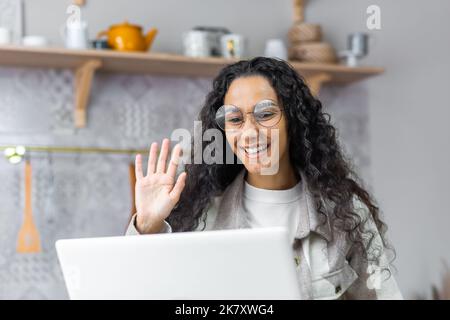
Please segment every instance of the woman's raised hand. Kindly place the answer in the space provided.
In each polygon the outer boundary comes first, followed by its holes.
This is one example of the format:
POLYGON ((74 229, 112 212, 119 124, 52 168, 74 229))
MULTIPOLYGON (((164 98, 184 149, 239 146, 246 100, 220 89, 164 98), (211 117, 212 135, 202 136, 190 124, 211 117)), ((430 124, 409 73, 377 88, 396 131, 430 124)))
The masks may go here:
POLYGON ((159 158, 157 159, 158 144, 156 142, 152 143, 149 153, 148 167, 146 176, 144 176, 142 166, 142 156, 138 154, 135 161, 136 178, 135 193, 135 203, 137 212, 136 223, 137 230, 141 233, 158 233, 162 228, 165 220, 169 215, 179 200, 181 193, 185 186, 186 178, 186 172, 181 173, 175 183, 175 178, 178 166, 181 156, 181 146, 178 144, 173 148, 171 158, 167 168, 166 167, 170 143, 169 139, 164 139, 162 143, 159 158))

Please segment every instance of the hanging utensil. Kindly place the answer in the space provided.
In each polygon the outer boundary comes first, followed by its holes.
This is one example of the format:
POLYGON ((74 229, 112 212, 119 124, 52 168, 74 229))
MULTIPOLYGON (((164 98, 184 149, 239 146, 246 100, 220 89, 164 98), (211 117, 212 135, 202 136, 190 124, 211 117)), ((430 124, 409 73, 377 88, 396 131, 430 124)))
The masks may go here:
POLYGON ((25 163, 25 197, 24 220, 21 228, 19 231, 17 246, 17 252, 22 253, 36 253, 41 252, 41 248, 40 237, 36 226, 34 223, 32 212, 32 171, 31 164, 28 159, 25 163))
POLYGON ((135 167, 134 163, 130 163, 129 166, 129 180, 131 192, 131 205, 130 220, 131 222, 131 217, 136 213, 135 198, 135 188, 136 182, 135 171, 135 167))

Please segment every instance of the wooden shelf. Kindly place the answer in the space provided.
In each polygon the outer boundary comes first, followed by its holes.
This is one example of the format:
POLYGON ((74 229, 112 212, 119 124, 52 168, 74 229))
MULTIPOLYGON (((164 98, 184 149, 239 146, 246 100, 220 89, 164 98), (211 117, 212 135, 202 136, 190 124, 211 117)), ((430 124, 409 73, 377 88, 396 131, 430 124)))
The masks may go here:
MULTIPOLYGON (((215 77, 224 66, 239 60, 220 58, 193 58, 174 54, 150 52, 120 52, 109 50, 71 50, 63 48, 35 48, 19 46, 0 46, 0 65, 6 66, 72 69, 76 71, 75 88, 75 119, 77 127, 84 127, 86 123, 86 109, 88 102, 91 81, 95 71, 108 72, 133 73, 196 77, 215 77)), ((321 86, 326 83, 346 84, 361 80, 382 73, 384 69, 375 67, 349 67, 337 64, 318 64, 312 63, 290 62, 293 67, 305 78, 314 94, 318 94, 321 86)))
POLYGON ((147 52, 122 52, 110 50, 73 50, 62 48, 34 48, 15 46, 0 46, 0 65, 4 65, 28 67, 68 68, 75 69, 82 65, 89 60, 100 60, 102 65, 99 71, 111 72, 152 74, 186 76, 214 76, 224 66, 237 60, 217 58, 193 58, 174 54, 147 52))

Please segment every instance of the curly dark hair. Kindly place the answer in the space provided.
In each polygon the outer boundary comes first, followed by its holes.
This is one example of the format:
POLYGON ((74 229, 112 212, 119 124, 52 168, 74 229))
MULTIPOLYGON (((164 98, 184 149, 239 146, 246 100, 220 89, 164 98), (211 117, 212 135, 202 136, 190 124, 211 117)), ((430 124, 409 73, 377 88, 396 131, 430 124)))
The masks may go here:
MULTIPOLYGON (((330 122, 330 115, 322 110, 322 103, 312 95, 304 80, 288 62, 276 58, 257 57, 250 60, 243 60, 225 67, 213 81, 213 88, 206 97, 204 105, 199 114, 199 119, 202 123, 202 133, 211 128, 220 129, 215 120, 216 111, 223 105, 225 95, 232 82, 237 78, 257 75, 266 78, 274 89, 283 108, 287 120, 290 160, 294 167, 303 171, 308 181, 308 186, 314 199, 318 211, 324 219, 329 219, 334 229, 345 231, 348 239, 352 243, 350 251, 359 250, 363 257, 370 256, 366 250, 375 236, 365 229, 366 220, 358 214, 353 206, 354 196, 365 204, 382 238, 383 246, 388 247, 385 237, 386 226, 379 216, 379 209, 370 195, 365 189, 351 166, 351 161, 345 158, 336 137, 336 130, 330 122), (332 212, 327 212, 321 200, 321 196, 334 205, 332 212)), ((191 231, 198 227, 202 216, 214 197, 222 193, 244 167, 242 163, 226 164, 225 158, 222 164, 186 164, 187 181, 178 203, 167 220, 175 231, 191 231)), ((202 142, 204 149, 210 142, 202 142)), ((224 135, 224 148, 227 143, 224 135)))

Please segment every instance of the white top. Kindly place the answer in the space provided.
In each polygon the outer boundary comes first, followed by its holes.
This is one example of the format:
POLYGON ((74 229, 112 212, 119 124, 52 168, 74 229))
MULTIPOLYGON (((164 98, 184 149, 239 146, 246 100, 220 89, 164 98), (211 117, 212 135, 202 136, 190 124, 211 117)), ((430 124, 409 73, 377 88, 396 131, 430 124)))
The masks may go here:
POLYGON ((250 185, 246 180, 243 191, 243 208, 248 213, 250 226, 253 228, 266 227, 282 226, 287 228, 290 234, 290 237, 293 241, 299 222, 299 208, 302 189, 301 181, 291 188, 283 190, 271 190, 258 188, 250 185))

